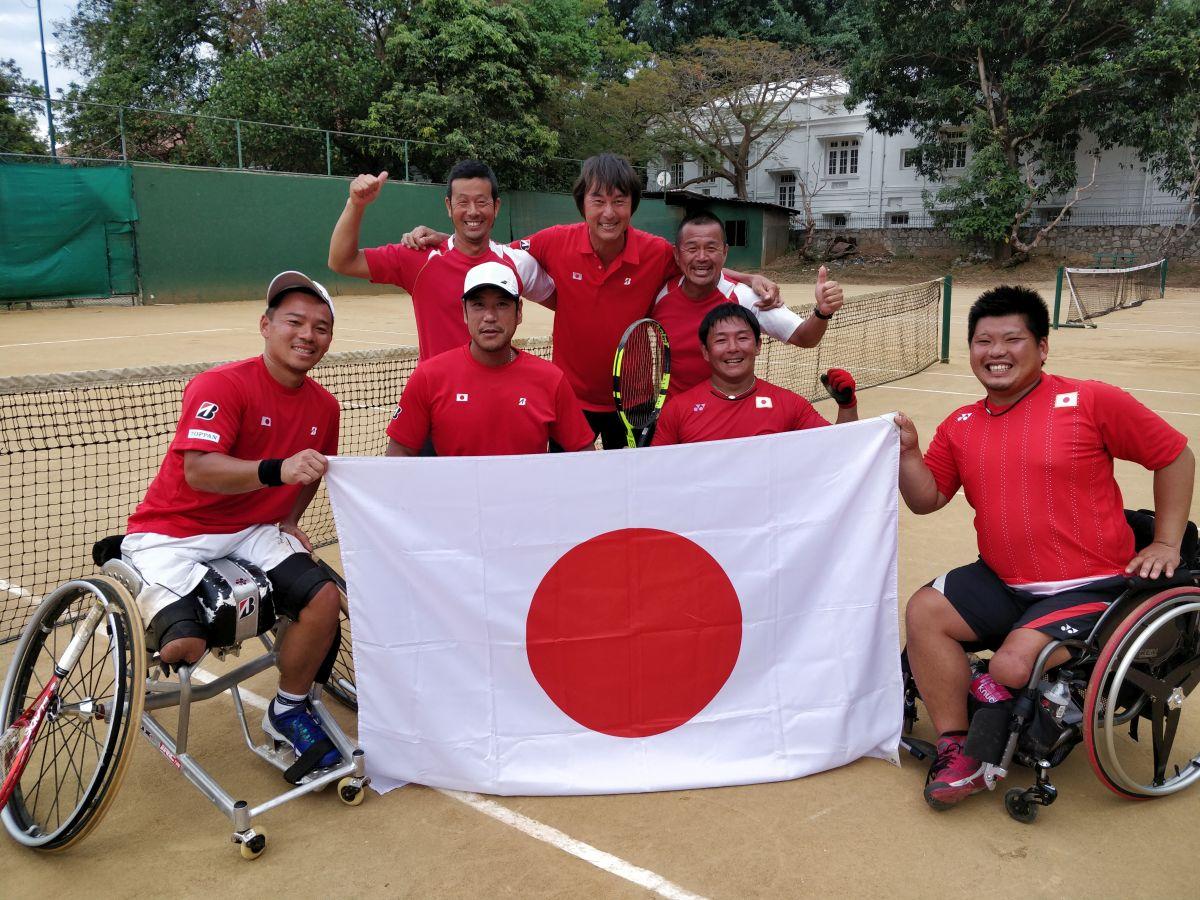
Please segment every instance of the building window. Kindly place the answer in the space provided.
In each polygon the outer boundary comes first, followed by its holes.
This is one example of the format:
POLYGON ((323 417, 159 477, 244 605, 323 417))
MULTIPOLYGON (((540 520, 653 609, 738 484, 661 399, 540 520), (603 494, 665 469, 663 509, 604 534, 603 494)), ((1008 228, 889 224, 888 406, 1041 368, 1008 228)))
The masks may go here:
POLYGON ((902 169, 916 168, 919 164, 921 155, 920 149, 915 147, 902 150, 901 165, 902 169))
POLYGON ((778 201, 779 205, 791 208, 795 208, 796 202, 796 173, 786 172, 778 175, 778 201))
POLYGON ((670 185, 680 185, 684 180, 684 167, 683 163, 674 163, 669 166, 668 170, 670 178, 670 185))
POLYGON ((965 140, 959 140, 951 143, 950 168, 965 168, 967 159, 967 145, 965 140))
POLYGON ((708 181, 712 180, 714 171, 710 164, 707 160, 702 160, 700 164, 701 174, 703 180, 708 181))
POLYGON ((856 175, 858 171, 858 161, 859 143, 858 139, 831 140, 828 145, 827 170, 827 175, 833 176, 842 175, 856 175))
POLYGON ((847 224, 847 216, 843 213, 824 213, 823 220, 826 227, 845 227, 847 224))
POLYGON ((747 246, 746 230, 747 220, 726 220, 725 225, 727 244, 732 247, 742 247, 747 246))
POLYGON ((905 225, 909 224, 909 212, 894 212, 889 214, 888 219, 889 225, 905 225))

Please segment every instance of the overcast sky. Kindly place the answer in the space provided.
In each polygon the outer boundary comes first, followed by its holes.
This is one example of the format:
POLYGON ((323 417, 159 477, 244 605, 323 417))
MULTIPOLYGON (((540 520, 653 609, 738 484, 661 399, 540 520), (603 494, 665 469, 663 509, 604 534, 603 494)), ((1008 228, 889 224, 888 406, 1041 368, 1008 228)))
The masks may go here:
MULTIPOLYGON (((42 83, 42 73, 36 0, 0 0, 0 58, 14 58, 26 78, 42 83)), ((42 0, 42 5, 51 96, 58 96, 60 89, 65 89, 71 80, 82 81, 82 75, 58 65, 56 58, 58 43, 53 34, 56 24, 69 18, 76 8, 76 0, 42 0)))

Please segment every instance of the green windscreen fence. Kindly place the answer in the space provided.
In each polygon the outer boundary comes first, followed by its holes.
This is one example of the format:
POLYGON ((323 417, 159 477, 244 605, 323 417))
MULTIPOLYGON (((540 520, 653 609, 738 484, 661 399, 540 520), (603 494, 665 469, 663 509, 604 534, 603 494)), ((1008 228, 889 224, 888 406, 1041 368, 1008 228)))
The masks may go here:
POLYGON ((126 167, 81 168, 54 164, 33 165, 0 164, 0 302, 64 297, 97 298, 138 293, 134 229, 137 216, 132 197, 130 170, 126 167))

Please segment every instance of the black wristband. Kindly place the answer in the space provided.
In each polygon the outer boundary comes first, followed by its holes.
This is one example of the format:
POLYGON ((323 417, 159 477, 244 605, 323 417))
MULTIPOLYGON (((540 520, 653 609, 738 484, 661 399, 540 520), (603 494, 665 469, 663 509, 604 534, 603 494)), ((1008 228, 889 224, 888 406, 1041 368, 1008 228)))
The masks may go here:
POLYGON ((813 314, 819 319, 828 321, 833 318, 833 314, 831 313, 827 315, 822 313, 817 307, 814 307, 813 314))
POLYGON ((260 482, 265 486, 272 487, 281 486, 285 483, 282 481, 281 472, 283 463, 283 459, 264 459, 259 462, 258 471, 258 477, 260 482))

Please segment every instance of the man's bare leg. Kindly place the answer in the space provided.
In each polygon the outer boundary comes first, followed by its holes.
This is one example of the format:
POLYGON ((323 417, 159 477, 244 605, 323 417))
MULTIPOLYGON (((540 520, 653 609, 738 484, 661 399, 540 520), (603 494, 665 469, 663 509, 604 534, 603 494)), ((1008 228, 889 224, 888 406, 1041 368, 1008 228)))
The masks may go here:
POLYGON ((910 666, 920 694, 938 735, 958 731, 965 732, 968 727, 967 702, 971 673, 961 642, 977 640, 977 636, 941 592, 927 586, 920 589, 910 598, 906 608, 907 652, 910 666))

